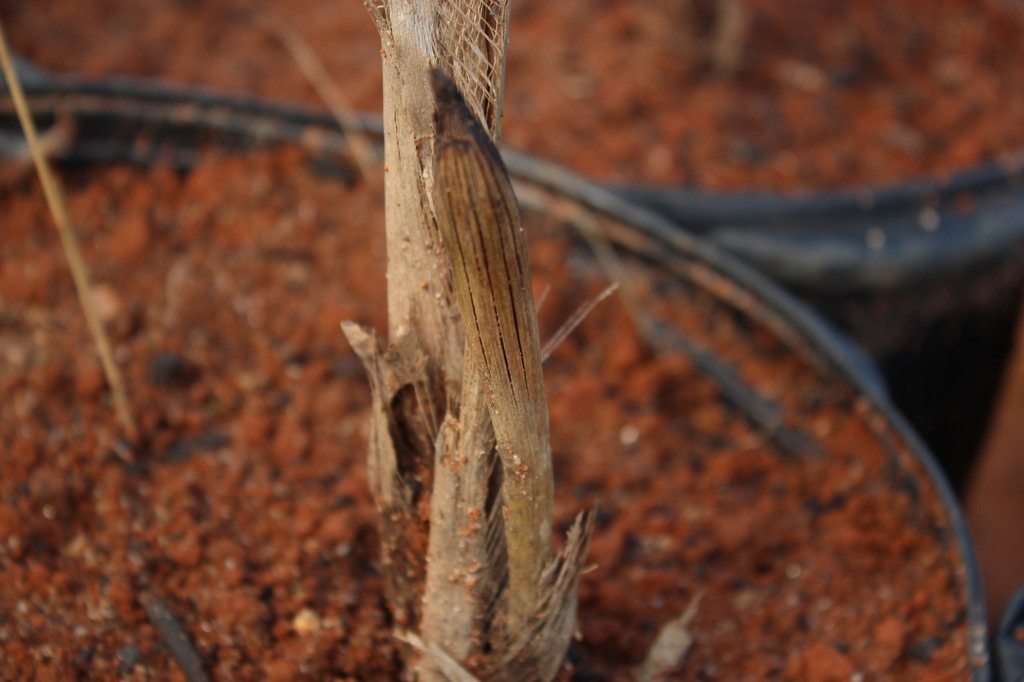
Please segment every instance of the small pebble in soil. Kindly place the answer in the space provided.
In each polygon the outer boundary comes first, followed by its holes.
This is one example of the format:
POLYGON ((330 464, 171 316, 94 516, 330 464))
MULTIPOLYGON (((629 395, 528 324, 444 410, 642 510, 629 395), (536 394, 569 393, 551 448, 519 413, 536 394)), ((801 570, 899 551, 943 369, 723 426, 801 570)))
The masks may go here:
POLYGON ((926 663, 930 661, 936 651, 940 649, 944 642, 942 638, 936 637, 930 637, 925 639, 920 640, 912 645, 909 650, 910 656, 915 660, 926 663))
POLYGON ((120 654, 121 661, 120 670, 120 674, 124 676, 128 675, 133 668, 140 662, 142 657, 141 650, 135 646, 126 646, 121 649, 120 654))
POLYGON ((124 306, 121 298, 117 293, 114 287, 108 284, 103 283, 92 286, 92 301, 98 316, 103 323, 108 324, 112 322, 120 315, 124 308, 124 306))
POLYGON ((214 431, 191 438, 186 438, 172 442, 163 453, 163 459, 169 462, 179 462, 187 459, 196 453, 213 451, 231 444, 232 440, 228 435, 214 431))
POLYGON ((745 164, 753 164, 762 162, 767 156, 764 150, 760 147, 745 140, 732 140, 727 147, 727 154, 730 159, 738 163, 745 164))
POLYGON ((96 398, 105 386, 105 378, 101 368, 97 365, 91 365, 82 369, 75 377, 75 389, 76 393, 80 398, 88 400, 96 398))
POLYGON ((320 618, 315 611, 309 608, 303 608, 297 613, 292 622, 292 626, 295 632, 300 635, 307 635, 317 632, 321 626, 320 618))
POLYGON ((811 682, 836 682, 848 680, 857 673, 847 656, 836 647, 823 641, 818 641, 813 644, 791 658, 786 674, 796 679, 802 679, 811 682))
POLYGON ((147 361, 147 375, 150 382, 157 386, 168 386, 186 381, 188 373, 187 365, 179 355, 168 352, 162 352, 152 355, 147 361))

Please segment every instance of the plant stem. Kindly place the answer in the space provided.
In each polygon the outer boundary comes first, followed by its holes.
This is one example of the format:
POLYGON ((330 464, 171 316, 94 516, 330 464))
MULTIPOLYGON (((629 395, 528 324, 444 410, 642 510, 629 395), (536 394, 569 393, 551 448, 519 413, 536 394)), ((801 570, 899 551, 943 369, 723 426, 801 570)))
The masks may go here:
POLYGON ((382 563, 392 589, 389 597, 397 621, 418 633, 428 653, 411 667, 420 682, 442 682, 448 678, 439 661, 450 657, 489 682, 519 682, 554 678, 574 630, 576 588, 590 529, 589 516, 577 520, 560 557, 552 552, 553 483, 547 406, 541 367, 541 352, 525 241, 516 200, 494 141, 499 125, 509 7, 508 0, 364 0, 381 34, 383 50, 389 341, 386 353, 377 349, 367 331, 344 327, 369 372, 374 401, 370 462, 371 483, 382 517, 382 563), (423 503, 430 503, 426 558, 410 556, 411 540, 423 537, 423 503))

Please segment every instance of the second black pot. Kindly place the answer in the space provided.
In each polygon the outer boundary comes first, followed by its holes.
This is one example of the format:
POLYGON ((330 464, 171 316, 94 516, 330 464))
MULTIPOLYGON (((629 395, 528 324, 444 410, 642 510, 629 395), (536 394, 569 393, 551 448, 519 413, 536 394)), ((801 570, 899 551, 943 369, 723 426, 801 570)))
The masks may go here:
POLYGON ((947 180, 922 180, 891 187, 832 192, 796 197, 767 194, 709 194, 688 190, 642 187, 618 188, 618 193, 664 215, 685 230, 695 232, 742 259, 805 299, 868 349, 884 375, 893 398, 935 452, 954 485, 962 487, 981 441, 1011 344, 1024 273, 1024 163, 976 167, 947 180))

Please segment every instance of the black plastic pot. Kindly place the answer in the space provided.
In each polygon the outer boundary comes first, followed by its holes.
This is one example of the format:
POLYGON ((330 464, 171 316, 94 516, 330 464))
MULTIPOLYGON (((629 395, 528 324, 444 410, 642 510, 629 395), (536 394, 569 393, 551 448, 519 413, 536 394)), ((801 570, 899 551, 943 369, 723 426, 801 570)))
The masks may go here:
MULTIPOLYGON (((792 350, 850 388, 879 416, 880 441, 895 460, 908 457, 918 461, 943 502, 949 525, 947 536, 962 557, 972 679, 978 682, 994 680, 979 573, 958 503, 930 453, 892 404, 872 365, 824 320, 761 273, 733 257, 722 246, 679 229, 673 222, 550 164, 509 152, 505 160, 527 203, 539 193, 557 197, 583 207, 599 218, 628 226, 626 235, 605 235, 631 252, 770 330, 792 350)), ((281 105, 214 92, 175 89, 166 84, 129 80, 86 83, 67 80, 31 88, 31 104, 43 124, 71 117, 78 135, 56 155, 63 162, 133 161, 149 163, 160 159, 185 168, 197 158, 203 146, 214 144, 231 149, 247 149, 283 142, 302 144, 325 169, 343 176, 352 172, 344 155, 345 135, 328 115, 295 106, 281 105)), ((778 406, 745 383, 728 362, 677 331, 653 325, 650 330, 667 345, 686 354, 718 384, 723 395, 751 422, 787 447, 798 451, 806 445, 803 434, 784 425, 778 406)), ((7 103, 0 104, 0 133, 14 135, 19 127, 7 103)), ((380 121, 366 116, 357 132, 379 137, 380 121)))
POLYGON ((1006 609, 1000 622, 996 636, 996 658, 995 667, 999 675, 999 679, 1005 682, 1019 682, 1024 681, 1024 587, 1022 587, 1006 609))
POLYGON ((893 399, 935 451, 955 486, 962 486, 982 437, 1010 347, 1024 274, 1024 159, 1015 163, 974 168, 946 180, 919 180, 896 186, 791 197, 767 194, 709 194, 679 189, 630 187, 615 190, 621 195, 655 210, 680 226, 715 243, 801 296, 862 344, 876 360, 890 386, 893 399))

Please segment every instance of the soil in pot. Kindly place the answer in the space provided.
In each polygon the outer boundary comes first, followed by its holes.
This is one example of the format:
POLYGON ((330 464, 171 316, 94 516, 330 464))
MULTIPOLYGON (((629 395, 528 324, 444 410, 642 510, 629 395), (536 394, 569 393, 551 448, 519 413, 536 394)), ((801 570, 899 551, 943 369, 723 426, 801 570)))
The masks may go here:
MULTIPOLYGON (((301 153, 286 150, 241 157, 210 156, 188 175, 162 168, 96 167, 65 173, 70 204, 146 442, 131 452, 119 443, 108 397, 39 188, 31 178, 0 190, 6 225, 0 272, 0 446, 0 651, 2 679, 182 679, 147 607, 161 600, 194 643, 207 672, 214 680, 395 679, 398 664, 376 565, 375 515, 366 488, 364 456, 368 393, 361 370, 337 328, 342 318, 385 327, 381 195, 375 183, 348 188, 310 172, 301 153)), ((581 639, 570 652, 562 680, 626 680, 660 626, 702 593, 692 649, 678 671, 680 679, 961 680, 970 678, 963 564, 936 491, 891 427, 864 400, 751 317, 723 305, 700 289, 627 259, 627 284, 640 303, 632 312, 664 317, 695 343, 714 350, 763 399, 777 405, 784 432, 802 434, 795 442, 767 434, 723 400, 717 385, 683 355, 657 354, 633 332, 625 306, 616 298, 600 305, 553 355, 548 366, 560 524, 586 505, 600 509, 590 558, 596 566, 581 582, 581 639)), ((608 283, 584 247, 565 238, 565 225, 533 215, 529 219, 536 292, 551 289, 540 315, 547 334, 608 283)))

